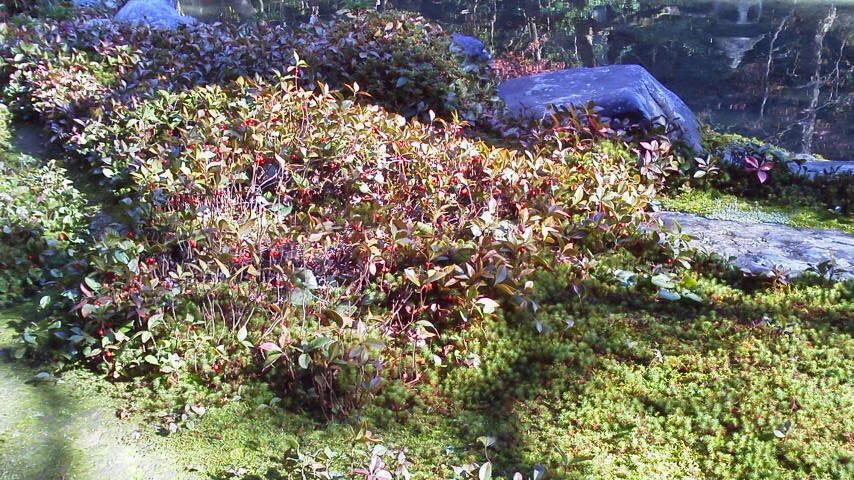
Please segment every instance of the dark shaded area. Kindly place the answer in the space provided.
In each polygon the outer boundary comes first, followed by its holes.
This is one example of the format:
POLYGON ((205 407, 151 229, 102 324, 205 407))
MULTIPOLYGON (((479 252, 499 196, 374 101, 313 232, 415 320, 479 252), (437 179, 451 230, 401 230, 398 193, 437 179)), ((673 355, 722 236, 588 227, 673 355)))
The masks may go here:
MULTIPOLYGON (((26 468, 13 473, 0 470, 2 477, 17 480, 39 480, 59 478, 66 478, 72 465, 73 456, 71 443, 57 423, 49 421, 55 412, 61 412, 73 416, 78 409, 76 401, 58 391, 54 384, 30 381, 26 387, 33 396, 32 400, 45 415, 38 420, 34 429, 37 433, 22 438, 33 440, 31 444, 21 444, 22 436, 15 436, 15 451, 28 451, 26 468)), ((10 329, 18 335, 28 322, 34 320, 37 314, 34 305, 28 303, 12 308, 0 310, 0 328, 3 332, 0 341, 0 375, 14 379, 22 375, 28 375, 30 367, 12 358, 11 349, 14 339, 9 337, 10 329)), ((17 421, 29 421, 26 419, 13 416, 24 412, 16 411, 5 412, 13 417, 11 426, 17 421)), ((0 432, 0 446, 8 440, 4 438, 8 432, 0 432)), ((0 405, 0 409, 10 408, 10 405, 0 405)))

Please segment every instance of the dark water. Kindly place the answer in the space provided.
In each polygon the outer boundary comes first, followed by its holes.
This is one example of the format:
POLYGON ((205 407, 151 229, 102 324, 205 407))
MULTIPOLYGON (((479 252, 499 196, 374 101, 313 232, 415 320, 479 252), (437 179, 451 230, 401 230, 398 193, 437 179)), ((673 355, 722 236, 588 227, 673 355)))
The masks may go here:
MULTIPOLYGON (((383 7, 417 11, 452 30, 477 35, 498 55, 511 55, 529 62, 550 61, 572 66, 635 63, 643 65, 691 106, 700 119, 720 129, 756 136, 796 151, 816 153, 835 159, 854 159, 854 1, 804 1, 722 0, 718 1, 638 0, 496 0, 452 1, 422 0, 381 0, 383 7)), ((183 0, 184 12, 208 19, 231 15, 247 19, 260 12, 291 22, 302 21, 310 15, 328 15, 342 7, 374 7, 375 1, 215 0, 183 0)))

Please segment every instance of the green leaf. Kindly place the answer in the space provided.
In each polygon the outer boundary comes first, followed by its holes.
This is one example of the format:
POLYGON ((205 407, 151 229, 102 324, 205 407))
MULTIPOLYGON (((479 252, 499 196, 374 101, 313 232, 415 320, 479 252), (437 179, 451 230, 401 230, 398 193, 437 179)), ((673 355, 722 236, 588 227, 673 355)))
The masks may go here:
POLYGON ((298 361, 298 363, 300 367, 304 369, 308 369, 310 362, 310 358, 307 354, 303 353, 299 356, 298 361))
POLYGON ((158 313, 153 315, 148 319, 147 324, 148 330, 153 330, 158 324, 162 323, 163 319, 163 315, 162 313, 158 313))
POLYGON ((85 318, 89 317, 90 315, 96 311, 97 311, 98 307, 96 305, 92 304, 86 304, 82 306, 81 311, 81 315, 85 318))
POLYGON ((412 283, 417 287, 421 286, 420 280, 419 280, 417 275, 413 269, 412 268, 408 268, 404 270, 404 275, 408 281, 409 280, 412 283))
POLYGON ((424 282, 425 285, 442 279, 454 271, 454 266, 449 266, 430 274, 424 282))
POLYGON ((499 304, 494 300, 486 297, 482 297, 476 302, 483 307, 482 308, 483 313, 488 314, 494 313, 499 307, 499 304))
POLYGON ((281 352, 272 352, 266 357, 264 365, 264 369, 268 368, 280 358, 282 354, 281 352))
POLYGON ((229 271, 225 264, 215 257, 213 259, 220 269, 221 273, 226 276, 230 275, 229 271))
POLYGON ((478 476, 479 480, 492 480, 492 463, 488 461, 481 465, 478 472, 478 476))
POLYGON ((681 293, 683 297, 691 300, 698 303, 704 303, 704 301, 700 296, 693 292, 688 291, 681 293))
POLYGON ((157 358, 152 355, 147 355, 144 357, 144 361, 152 365, 159 366, 159 362, 157 358))
POLYGON ((498 270, 495 277, 494 284, 496 286, 499 284, 503 283, 508 277, 508 270, 506 266, 502 265, 498 270))
POLYGON ((482 437, 478 437, 477 441, 481 443, 485 448, 487 448, 495 444, 497 439, 493 436, 480 436, 482 437))
POLYGON ((247 329, 245 325, 244 325, 238 330, 237 335, 237 337, 238 341, 242 342, 246 339, 248 334, 247 329))
POLYGON ((651 277, 651 282, 656 286, 666 289, 671 289, 676 286, 669 275, 659 274, 651 277))
POLYGON ((313 297, 310 291, 306 289, 301 288, 297 288, 290 291, 288 295, 288 298, 291 304, 301 306, 310 304, 313 297))
POLYGON ((314 339, 308 344, 307 349, 308 351, 321 350, 325 348, 331 344, 335 342, 335 340, 331 338, 327 337, 320 337, 314 339))
POLYGON ((127 254, 123 251, 118 251, 114 252, 113 256, 116 262, 121 264, 126 265, 128 264, 130 260, 127 254))
POLYGON ((583 198, 585 192, 583 186, 579 186, 574 193, 573 199, 572 201, 572 205, 575 205, 579 203, 583 198))
POLYGON ((100 283, 94 280, 91 275, 84 278, 84 283, 91 289, 95 291, 97 291, 101 287, 100 283))

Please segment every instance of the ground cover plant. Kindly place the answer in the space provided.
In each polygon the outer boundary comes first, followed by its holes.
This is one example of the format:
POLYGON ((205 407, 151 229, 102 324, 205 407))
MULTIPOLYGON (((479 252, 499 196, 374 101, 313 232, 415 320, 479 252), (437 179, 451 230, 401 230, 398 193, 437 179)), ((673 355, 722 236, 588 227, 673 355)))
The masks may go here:
POLYGON ((851 217, 840 212, 808 203, 804 205, 797 201, 782 205, 767 201, 746 199, 710 188, 694 188, 675 196, 663 199, 662 204, 664 209, 695 213, 714 218, 734 220, 778 223, 799 228, 831 229, 854 233, 854 221, 851 217))
POLYGON ((10 115, 5 105, 0 104, 0 221, 2 225, 0 249, 0 304, 5 305, 31 295, 54 284, 62 284, 66 276, 77 277, 82 272, 78 254, 82 249, 82 232, 85 213, 85 202, 80 192, 75 189, 62 166, 53 161, 43 165, 38 160, 14 151, 10 142, 12 133, 9 129, 10 115))
POLYGON ((782 205, 796 204, 808 208, 829 209, 851 218, 854 183, 850 174, 842 174, 811 177, 799 174, 801 158, 775 146, 735 134, 720 134, 708 131, 704 134, 704 146, 709 152, 709 157, 699 161, 694 178, 694 185, 703 188, 710 188, 744 198, 763 200, 782 205))
MULTIPOLYGON (((711 138, 710 157, 694 160, 657 133, 605 124, 591 111, 568 112, 549 126, 534 127, 525 150, 511 140, 485 142, 453 111, 463 104, 489 105, 489 83, 451 54, 442 30, 402 13, 354 14, 288 31, 265 23, 250 31, 205 26, 168 32, 93 23, 20 19, 0 27, 3 94, 15 115, 44 123, 72 166, 84 167, 117 207, 112 224, 81 227, 88 219, 60 164, 22 163, 0 187, 24 206, 8 257, 21 262, 23 245, 36 247, 38 274, 16 287, 16 296, 36 296, 44 319, 27 324, 21 343, 31 355, 64 366, 86 365, 155 398, 135 398, 136 408, 169 408, 160 418, 165 433, 181 434, 223 474, 249 450, 254 469, 269 468, 306 478, 520 478, 590 478, 690 474, 715 478, 792 478, 849 475, 852 467, 852 424, 834 418, 850 408, 852 286, 814 276, 797 283, 742 277, 717 259, 695 258, 682 235, 663 232, 650 215, 663 193, 707 186, 774 197, 787 189, 762 147, 711 138), (214 453, 193 442, 235 425, 230 441, 252 445, 214 453), (73 228, 32 210, 69 211, 73 228), (50 195, 39 195, 33 182, 55 183, 50 195), (55 275, 48 262, 59 258, 68 267, 55 275), (244 427, 235 418, 241 414, 259 420, 244 427), (45 254, 58 241, 62 257, 45 254), (186 432, 198 424, 202 438, 186 432)), ((8 276, 19 281, 35 267, 26 263, 8 276)), ((801 182, 801 192, 822 192, 831 187, 801 182)))

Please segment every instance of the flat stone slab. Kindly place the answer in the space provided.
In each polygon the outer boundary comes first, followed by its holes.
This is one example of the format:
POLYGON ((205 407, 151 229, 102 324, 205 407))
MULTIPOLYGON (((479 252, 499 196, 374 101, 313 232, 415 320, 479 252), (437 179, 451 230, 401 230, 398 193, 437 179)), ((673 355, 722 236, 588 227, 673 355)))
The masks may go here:
POLYGON ((793 172, 801 174, 811 178, 818 176, 839 175, 854 175, 854 161, 840 160, 832 160, 828 161, 816 160, 808 160, 799 165, 795 162, 790 162, 789 167, 793 172))
POLYGON ((765 274, 777 265, 790 270, 792 278, 802 274, 810 267, 829 259, 836 260, 837 267, 847 271, 838 275, 835 279, 854 279, 854 235, 830 230, 802 229, 771 223, 757 223, 712 219, 700 215, 663 211, 660 215, 666 224, 679 223, 683 232, 697 238, 690 243, 695 248, 715 253, 725 258, 734 257, 734 263, 740 268, 756 274, 765 274))
POLYGON ((653 122, 666 121, 676 128, 673 137, 681 140, 698 152, 702 151, 700 127, 692 111, 676 94, 669 90, 640 65, 612 65, 592 68, 573 68, 516 78, 504 81, 498 87, 499 96, 513 115, 541 120, 549 114, 552 106, 565 107, 571 106, 583 107, 591 102, 602 109, 601 115, 613 118, 628 118, 634 121, 643 119, 653 122))

